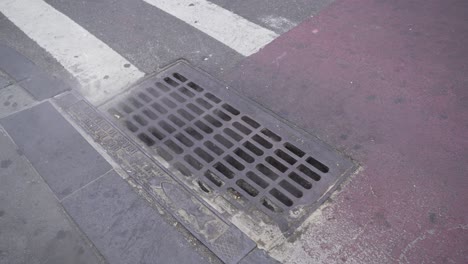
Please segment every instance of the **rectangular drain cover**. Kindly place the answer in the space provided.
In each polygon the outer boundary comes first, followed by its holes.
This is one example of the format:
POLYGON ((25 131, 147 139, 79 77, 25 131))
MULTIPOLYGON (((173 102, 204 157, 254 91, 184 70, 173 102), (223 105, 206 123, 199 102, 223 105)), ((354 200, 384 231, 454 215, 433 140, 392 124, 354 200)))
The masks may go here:
POLYGON ((244 98, 206 74, 196 70, 181 61, 158 75, 147 78, 128 91, 100 108, 109 114, 117 125, 172 173, 181 182, 230 220, 240 213, 254 225, 266 224, 270 226, 277 226, 282 233, 288 235, 314 210, 326 199, 343 178, 354 170, 354 163, 349 159, 344 157, 319 140, 286 124, 253 102, 244 98))

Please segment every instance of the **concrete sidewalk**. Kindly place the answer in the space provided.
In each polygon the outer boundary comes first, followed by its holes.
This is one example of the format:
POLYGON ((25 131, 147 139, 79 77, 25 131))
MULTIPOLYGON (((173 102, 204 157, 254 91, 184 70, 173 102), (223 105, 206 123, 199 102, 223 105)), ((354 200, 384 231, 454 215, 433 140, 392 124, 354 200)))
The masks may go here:
POLYGON ((216 263, 216 257, 200 246, 190 235, 175 228, 176 222, 167 216, 163 216, 150 204, 136 193, 121 176, 114 171, 111 166, 60 114, 50 103, 46 102, 1 119, 0 123, 3 127, 0 145, 2 150, 1 169, 2 184, 0 190, 1 225, 2 229, 1 250, 2 254, 1 263, 99 263, 105 260, 110 263, 201 263, 216 263), (18 146, 14 145, 8 135, 12 137, 18 146))
POLYGON ((102 259, 91 244, 70 220, 52 191, 25 157, 19 153, 19 149, 6 134, 2 129, 0 137, 0 178, 2 183, 0 187, 0 230, 2 239, 0 239, 0 263, 103 263, 102 259))
POLYGON ((113 168, 110 164, 75 128, 60 112, 59 108, 50 98, 67 90, 64 86, 37 68, 32 62, 10 49, 14 53, 1 65, 9 74, 2 72, 0 78, 1 117, 0 122, 0 187, 0 263, 197 263, 219 263, 218 259, 186 230, 179 226, 171 216, 156 204, 152 204, 138 194, 113 168))

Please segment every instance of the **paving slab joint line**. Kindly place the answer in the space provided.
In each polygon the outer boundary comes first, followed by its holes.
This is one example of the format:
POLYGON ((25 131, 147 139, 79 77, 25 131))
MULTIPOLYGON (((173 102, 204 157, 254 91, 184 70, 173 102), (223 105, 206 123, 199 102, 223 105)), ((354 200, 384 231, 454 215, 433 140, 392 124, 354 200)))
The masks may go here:
POLYGON ((245 259, 252 253, 256 250, 258 249, 258 247, 254 247, 253 249, 248 252, 245 256, 240 259, 238 263, 243 263, 241 262, 245 259))
MULTIPOLYGON (((76 122, 70 115, 66 110, 65 107, 58 105, 57 100, 60 100, 59 97, 64 95, 69 94, 75 97, 77 101, 84 100, 88 105, 92 105, 84 97, 80 95, 77 91, 72 90, 58 95, 48 100, 53 106, 65 119, 86 141, 111 165, 112 169, 97 178, 92 181, 93 182, 100 178, 106 174, 113 170, 123 179, 129 183, 134 190, 140 194, 142 194, 141 188, 128 174, 107 152, 99 143, 95 142, 93 138, 78 124, 76 122)), ((154 202, 151 198, 146 197, 146 195, 142 195, 147 202, 151 204, 154 202)), ((156 207, 155 210, 161 211, 160 208, 156 207)), ((89 184, 89 183, 79 188, 81 189, 89 184)), ((70 194, 62 199, 62 201, 66 198, 72 194, 70 194)), ((73 195, 77 190, 72 193, 73 195)))
MULTIPOLYGON (((31 163, 27 157, 21 153, 19 154, 25 161, 28 167, 46 184, 44 184, 49 192, 55 199, 59 207, 60 211, 63 215, 68 221, 72 227, 80 236, 84 241, 90 248, 94 254, 98 257, 99 261, 103 264, 108 264, 107 260, 104 257, 101 253, 86 235, 78 226, 76 222, 72 218, 66 211, 61 202, 63 202, 55 194, 42 176, 31 163)), ((16 143, 3 126, 0 123, 0 132, 4 135, 10 140, 18 152, 20 149, 16 143)), ((106 172, 106 174, 110 172, 106 172)), ((101 175, 100 177, 105 175, 101 175)))
POLYGON ((93 149, 97 151, 111 166, 123 179, 127 180, 128 176, 126 172, 108 155, 106 151, 85 132, 69 115, 62 107, 58 105, 56 101, 58 97, 66 94, 70 94, 74 96, 79 100, 83 100, 88 101, 80 95, 75 91, 72 90, 58 95, 52 98, 44 100, 50 102, 53 106, 68 123, 91 145, 93 149))
POLYGON ((27 161, 28 166, 45 182, 45 184, 56 200, 60 203, 60 200, 52 190, 45 180, 42 176, 31 163, 27 157, 22 153, 21 152, 20 148, 9 134, 5 128, 0 124, 0 129, 3 134, 8 137, 8 138, 14 145, 20 156, 27 161))
MULTIPOLYGON (((203 240, 196 235, 199 234, 192 231, 190 231, 190 227, 186 226, 183 221, 173 214, 174 210, 167 206, 151 194, 152 192, 146 185, 138 180, 133 178, 129 173, 125 172, 123 173, 129 176, 126 180, 131 186, 135 188, 138 193, 148 200, 152 207, 159 206, 175 219, 175 221, 182 225, 185 231, 187 229, 188 234, 200 243, 205 248, 209 251, 218 259, 219 257, 203 240)), ((109 124, 114 130, 118 132, 120 136, 132 144, 133 146, 134 142, 130 138, 111 122, 108 119, 105 115, 102 115, 100 111, 94 107, 86 100, 81 97, 76 104, 81 103, 92 109, 93 113, 99 116, 109 124)), ((134 146, 139 152, 156 166, 161 172, 170 176, 169 172, 150 156, 137 145, 134 146)), ((216 211, 213 211, 211 207, 203 200, 198 200, 201 204, 207 207, 219 220, 223 222, 232 228, 234 228, 240 232, 242 232, 239 230, 216 211)), ((172 178, 183 190, 191 194, 193 193, 189 190, 176 179, 172 178)), ((70 117, 74 119, 69 112, 70 117)))
MULTIPOLYGON (((105 115, 103 115, 101 111, 96 107, 92 105, 89 101, 84 98, 80 96, 79 99, 82 100, 95 111, 105 120, 127 140, 133 144, 138 150, 142 152, 145 157, 146 157, 158 166, 158 168, 162 170, 165 174, 172 175, 167 169, 160 165, 158 161, 156 160, 139 146, 135 144, 133 140, 117 126, 105 115)), ((94 145, 97 144, 90 136, 88 136, 86 132, 80 128, 78 124, 74 123, 74 121, 70 121, 67 117, 66 120, 73 123, 73 127, 82 134, 81 132, 89 138, 85 138, 88 142, 92 142, 94 147, 96 148, 94 145)), ((192 192, 187 188, 185 186, 180 180, 175 177, 170 176, 185 190, 189 192, 188 193, 192 194, 192 192)), ((225 219, 220 213, 215 210, 210 210, 225 223, 231 223, 225 219)), ((198 199, 201 203, 211 209, 211 206, 202 199, 198 199)), ((113 162, 116 166, 120 168, 120 166, 115 162, 113 162)), ((124 174, 131 178, 126 171, 124 174)), ((137 82, 138 83, 147 79, 144 79, 137 82)), ((102 149, 103 152, 107 154, 105 150, 102 149)), ((109 157, 110 160, 114 160, 110 156, 109 157)), ((103 147, 99 146, 97 147, 100 149, 103 147)), ((68 117, 67 113, 64 114, 68 117)), ((144 189, 143 185, 141 189, 144 189)), ((140 186, 142 184, 137 184, 140 186)), ((130 88, 134 86, 132 85, 130 88)))
MULTIPOLYGON (((104 176, 113 170, 125 181, 129 184, 133 191, 137 192, 140 198, 144 199, 147 204, 161 216, 166 215, 165 217, 166 221, 178 223, 180 227, 176 228, 185 238, 191 244, 190 238, 198 241, 198 247, 200 246, 212 254, 214 258, 219 259, 217 255, 191 232, 188 228, 183 225, 176 217, 172 215, 171 211, 166 208, 158 201, 152 197, 144 187, 130 176, 120 165, 115 162, 113 158, 109 156, 105 149, 91 138, 83 128, 78 124, 76 122, 66 110, 68 108, 59 106, 57 101, 60 95, 57 95, 53 100, 49 100, 54 107, 91 146, 110 164, 114 168, 92 181, 93 182, 104 176), (180 230, 181 227, 184 231, 180 230)), ((71 94, 76 97, 77 102, 83 101, 90 107, 99 114, 101 113, 84 97, 74 91, 65 92, 71 94)), ((110 121, 109 123, 120 132, 110 121)), ((63 201, 71 195, 71 194, 61 200, 63 201)), ((126 137, 127 136, 122 133, 122 136, 126 137)), ((150 157, 150 161, 154 161, 150 157)), ((75 190, 72 194, 76 194, 75 190)), ((89 185, 87 183, 84 187, 89 185)))
POLYGON ((1 71, 25 90, 36 100, 44 100, 71 89, 71 87, 62 79, 48 72, 41 68, 32 60, 11 46, 0 43, 0 54, 7 57, 0 61, 0 65, 1 71))
MULTIPOLYGON (((12 77, 13 82, 6 86, 1 89, 6 89, 10 87, 15 85, 20 89, 30 96, 33 100, 33 103, 25 107, 20 108, 16 110, 14 110, 3 116, 0 118, 5 118, 7 117, 32 108, 43 103, 48 102, 55 106, 53 100, 50 99, 52 99, 67 93, 70 93, 74 90, 66 90, 50 98, 43 99, 41 100, 37 100, 31 92, 27 89, 21 86, 21 82, 27 80, 28 80, 28 78, 24 78, 20 80, 14 80, 12 77)), ((11 77, 11 76, 5 73, 7 76, 11 77)), ((54 107, 58 110, 58 107, 54 107)), ((62 115, 63 117, 63 113, 61 113, 62 115)))
POLYGON ((27 110, 28 110, 36 106, 41 104, 42 103, 46 101, 39 101, 41 102, 33 101, 35 102, 30 105, 24 108, 16 110, 17 111, 13 111, 9 113, 4 116, 3 115, 0 119, 6 118, 21 112, 27 110))
POLYGON ((3 88, 4 89, 6 89, 10 87, 11 86, 17 85, 19 87, 26 93, 31 96, 32 99, 33 97, 33 103, 23 108, 18 109, 10 112, 4 116, 3 115, 0 119, 2 119, 15 114, 29 109, 49 100, 50 99, 47 99, 39 101, 34 98, 27 90, 20 86, 15 82, 3 88))
MULTIPOLYGON (((115 170, 112 168, 106 172, 96 178, 84 185, 79 188, 61 199, 61 200, 58 201, 62 202, 66 200, 66 199, 72 196, 81 190, 92 184, 98 180, 104 177, 111 172, 115 170)), ((117 171, 116 173, 118 174, 117 171)))

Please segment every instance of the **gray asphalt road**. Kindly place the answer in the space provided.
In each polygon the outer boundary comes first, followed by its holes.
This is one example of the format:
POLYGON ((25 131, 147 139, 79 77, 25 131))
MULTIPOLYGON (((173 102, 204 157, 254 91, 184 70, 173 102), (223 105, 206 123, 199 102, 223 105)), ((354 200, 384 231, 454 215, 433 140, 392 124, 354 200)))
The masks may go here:
MULTIPOLYGON (((120 54, 145 73, 155 72, 179 59, 184 59, 216 76, 220 76, 224 72, 228 71, 235 65, 244 58, 241 54, 183 21, 143 1, 124 0, 80 1, 58 0, 46 0, 50 5, 80 25, 120 54)), ((280 35, 316 13, 333 0, 303 0, 287 1, 277 0, 271 1, 267 0, 237 1, 215 0, 212 2, 260 26, 273 31, 280 35)), ((60 76, 76 87, 76 83, 70 75, 56 62, 54 58, 30 39, 4 16, 0 14, 0 41, 15 48, 52 74, 60 76)))

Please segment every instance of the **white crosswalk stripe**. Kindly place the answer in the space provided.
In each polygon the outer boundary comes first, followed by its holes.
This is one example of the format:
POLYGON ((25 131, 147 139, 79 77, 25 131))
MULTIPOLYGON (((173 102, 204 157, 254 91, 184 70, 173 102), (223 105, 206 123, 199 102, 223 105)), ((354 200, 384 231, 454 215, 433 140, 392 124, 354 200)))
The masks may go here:
POLYGON ((42 0, 1 0, 0 5, 0 11, 19 28, 48 52, 68 71, 81 83, 81 93, 90 101, 96 105, 103 102, 144 76, 144 74, 123 57, 72 20, 42 0))
POLYGON ((279 36, 274 32, 251 22, 242 17, 208 1, 202 0, 143 0, 146 2, 178 18, 235 50, 239 53, 245 56, 249 56, 256 52, 279 36))
MULTIPOLYGON (((100 104, 126 89, 131 84, 142 78, 145 74, 125 58, 87 30, 43 0, 0 0, 0 11, 23 32, 56 59, 71 75, 75 77, 81 86, 80 91, 89 101, 96 105, 100 104)), ((208 35, 244 56, 252 55, 279 36, 276 33, 260 26, 226 9, 205 0, 142 0, 147 3, 181 20, 208 35)))

